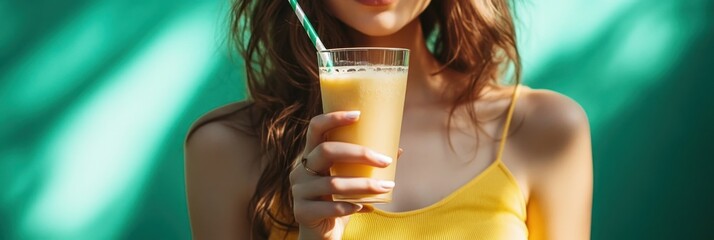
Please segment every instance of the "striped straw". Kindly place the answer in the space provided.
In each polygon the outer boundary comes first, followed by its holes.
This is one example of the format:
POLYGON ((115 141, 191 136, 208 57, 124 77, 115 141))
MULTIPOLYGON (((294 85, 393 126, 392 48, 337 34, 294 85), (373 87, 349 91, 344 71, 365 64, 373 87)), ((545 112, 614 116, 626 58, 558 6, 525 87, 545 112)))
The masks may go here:
MULTIPOLYGON (((314 28, 307 17, 306 17, 304 12, 300 6, 297 2, 297 0, 288 0, 296 15, 312 42, 315 47, 318 51, 323 51, 327 50, 321 41, 316 32, 314 28)), ((325 62, 327 66, 333 66, 332 62, 330 61, 329 57, 322 55, 324 54, 319 54, 325 62)))

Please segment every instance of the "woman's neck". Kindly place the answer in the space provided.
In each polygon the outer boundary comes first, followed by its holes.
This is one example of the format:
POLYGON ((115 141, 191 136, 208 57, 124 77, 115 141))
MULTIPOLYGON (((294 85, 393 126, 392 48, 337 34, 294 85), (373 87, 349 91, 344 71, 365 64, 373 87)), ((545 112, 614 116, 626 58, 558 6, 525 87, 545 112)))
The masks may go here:
POLYGON ((441 68, 441 64, 436 59, 428 50, 423 35, 420 20, 416 19, 410 23, 399 31, 391 35, 378 37, 368 36, 354 30, 350 30, 350 37, 354 41, 355 47, 386 47, 405 48, 410 49, 409 75, 408 79, 407 94, 405 102, 405 107, 412 105, 418 105, 439 103, 443 102, 442 93, 444 86, 446 73, 451 71, 444 71, 438 74, 433 74, 441 68))

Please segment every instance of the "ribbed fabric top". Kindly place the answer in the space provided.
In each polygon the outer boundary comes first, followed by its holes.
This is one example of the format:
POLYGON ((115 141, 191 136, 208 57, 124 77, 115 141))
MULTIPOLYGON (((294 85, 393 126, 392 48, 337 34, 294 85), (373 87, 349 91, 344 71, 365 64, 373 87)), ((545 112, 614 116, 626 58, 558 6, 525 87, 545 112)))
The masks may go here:
MULTIPOLYGON (((519 90, 517 85, 512 96, 497 155, 495 161, 481 173, 464 185, 438 202, 424 208, 405 212, 390 212, 377 209, 370 213, 360 213, 352 215, 346 227, 343 239, 388 239, 392 240, 407 239, 504 239, 515 240, 528 238, 528 231, 525 223, 526 217, 526 205, 521 191, 514 177, 501 159, 519 90)), ((296 239, 297 234, 293 232, 287 234, 274 228, 269 239, 296 239)))
POLYGON ((444 199, 428 207, 408 212, 388 212, 377 209, 370 213, 352 215, 346 228, 343 239, 507 239, 512 240, 527 239, 528 231, 525 222, 526 215, 524 201, 519 189, 514 183, 507 168, 500 162, 496 162, 480 175, 444 199))

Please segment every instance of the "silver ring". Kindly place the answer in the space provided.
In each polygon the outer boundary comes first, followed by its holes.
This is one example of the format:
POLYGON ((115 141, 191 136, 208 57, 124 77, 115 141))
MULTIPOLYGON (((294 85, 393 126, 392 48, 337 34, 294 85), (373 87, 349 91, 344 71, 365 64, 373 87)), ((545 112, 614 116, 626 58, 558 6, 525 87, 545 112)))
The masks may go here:
POLYGON ((307 167, 306 163, 308 159, 304 157, 301 159, 301 163, 303 167, 310 175, 316 176, 320 176, 322 175, 318 172, 314 170, 307 167))

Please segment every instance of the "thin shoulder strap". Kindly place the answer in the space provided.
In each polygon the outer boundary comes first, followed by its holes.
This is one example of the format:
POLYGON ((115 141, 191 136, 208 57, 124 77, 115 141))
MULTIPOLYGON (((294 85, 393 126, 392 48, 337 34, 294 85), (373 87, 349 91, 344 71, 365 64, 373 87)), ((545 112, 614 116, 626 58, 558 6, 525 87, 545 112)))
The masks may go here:
POLYGON ((512 121, 512 117, 519 92, 519 85, 516 85, 513 92, 507 115, 501 136, 501 138, 498 150, 497 155, 496 161, 501 161, 502 156, 507 138, 508 137, 509 127, 512 121))

